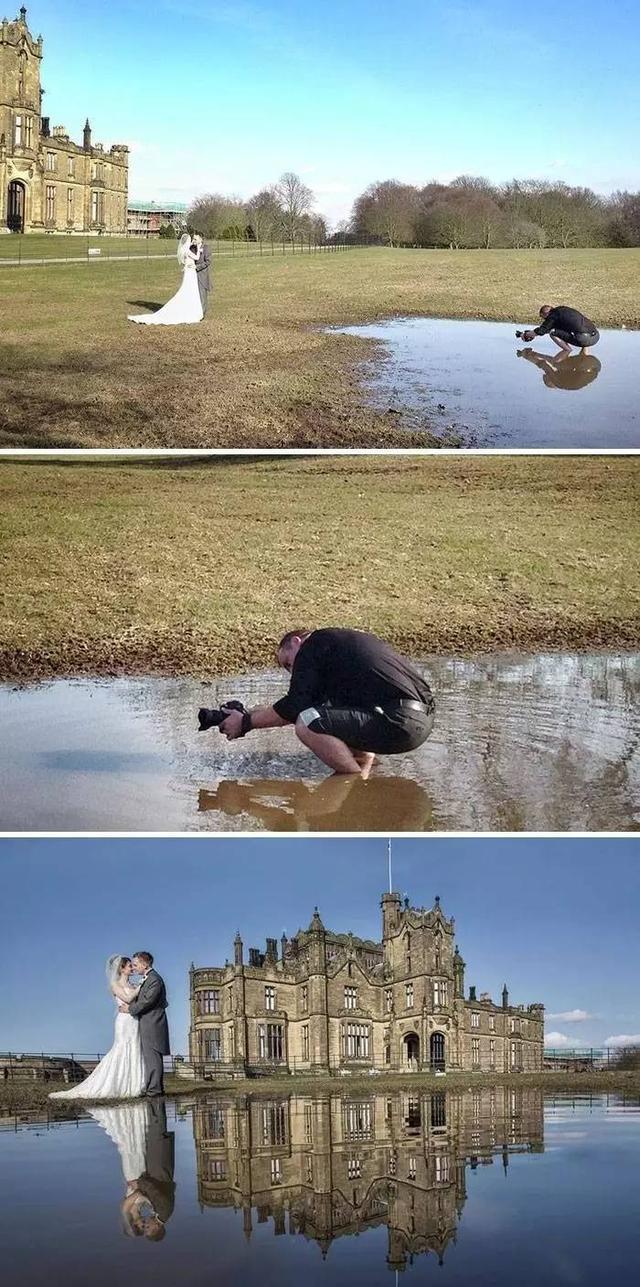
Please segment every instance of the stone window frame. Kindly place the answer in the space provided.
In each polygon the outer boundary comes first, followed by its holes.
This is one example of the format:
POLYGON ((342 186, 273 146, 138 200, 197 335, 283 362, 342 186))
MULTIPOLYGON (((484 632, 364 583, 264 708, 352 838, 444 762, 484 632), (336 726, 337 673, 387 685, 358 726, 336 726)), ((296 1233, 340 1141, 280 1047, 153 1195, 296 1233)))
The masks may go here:
POLYGON ((475 1030, 480 1030, 480 1011, 471 1011, 471 1028, 475 1030))
POLYGON ((302 1025, 301 1032, 302 1056, 303 1061, 308 1062, 310 1057, 310 1043, 309 1024, 307 1023, 302 1025))
POLYGON ((46 162, 46 169, 47 173, 56 173, 57 167, 56 161, 57 161, 56 153, 51 151, 47 151, 46 162))
POLYGON ((344 1010, 356 1010, 358 1007, 358 991, 357 986, 345 985, 344 990, 344 1010))
POLYGON ((413 982, 407 982, 405 985, 405 997, 406 1009, 413 1009, 415 1005, 415 999, 414 986, 413 982))
POLYGON ((264 996, 265 1010, 269 1012, 275 1012, 277 1008, 277 994, 275 986, 267 984, 264 989, 264 996))
POLYGON ((20 112, 14 115, 13 144, 16 149, 24 147, 24 130, 25 120, 24 113, 20 112))
POLYGON ((218 1015, 221 1013, 220 1000, 220 989, 208 988, 206 989, 200 989, 197 994, 198 1002, 198 1014, 203 1016, 208 1015, 218 1015))
POLYGON ((480 1053, 480 1037, 473 1037, 471 1044, 471 1051, 472 1067, 479 1067, 481 1062, 480 1053))
POLYGON ((203 1029, 203 1042, 205 1062, 218 1063, 223 1061, 223 1031, 221 1026, 203 1029))
POLYGON ((46 222, 48 223, 55 222, 56 214, 56 189, 54 184, 48 184, 46 187, 46 222))

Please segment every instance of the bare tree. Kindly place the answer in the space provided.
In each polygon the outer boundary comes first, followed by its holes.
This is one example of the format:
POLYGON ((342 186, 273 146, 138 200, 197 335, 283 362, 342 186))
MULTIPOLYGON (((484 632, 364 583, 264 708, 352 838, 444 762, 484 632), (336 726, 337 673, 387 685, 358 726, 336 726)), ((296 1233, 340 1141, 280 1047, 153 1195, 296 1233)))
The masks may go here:
POLYGON ((392 247, 401 244, 416 244, 416 224, 420 211, 420 203, 418 191, 415 187, 392 180, 371 184, 355 203, 352 218, 353 230, 362 235, 373 237, 392 247))
POLYGON ((199 197, 189 209, 187 217, 188 225, 206 237, 213 239, 244 239, 246 235, 246 216, 244 204, 240 198, 228 197, 218 193, 211 193, 199 197))
POLYGON ((284 213, 275 188, 271 186, 263 189, 250 198, 246 205, 247 219, 248 226, 256 241, 265 241, 279 238, 282 234, 284 213))
POLYGON ((303 217, 310 214, 315 203, 314 193, 302 181, 294 172, 284 172, 274 190, 283 211, 283 221, 284 233, 288 240, 292 241, 300 234, 303 217))

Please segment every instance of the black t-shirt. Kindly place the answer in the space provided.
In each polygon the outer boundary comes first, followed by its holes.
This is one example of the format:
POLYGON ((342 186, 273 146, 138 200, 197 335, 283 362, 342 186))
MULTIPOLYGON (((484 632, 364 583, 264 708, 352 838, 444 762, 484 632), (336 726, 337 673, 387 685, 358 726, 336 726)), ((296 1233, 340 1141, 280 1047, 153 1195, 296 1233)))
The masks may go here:
POLYGON ((593 334, 598 330, 593 322, 577 310, 567 306, 557 306, 552 309, 540 326, 536 328, 536 334, 541 335, 547 334, 554 330, 569 332, 576 334, 593 334))
POLYGON ((274 709, 285 721, 293 723, 302 711, 313 706, 328 704, 337 707, 369 710, 402 699, 412 699, 428 704, 432 698, 428 684, 410 662, 395 652, 389 644, 371 634, 349 629, 326 628, 313 631, 300 647, 293 666, 288 694, 274 703, 274 709))

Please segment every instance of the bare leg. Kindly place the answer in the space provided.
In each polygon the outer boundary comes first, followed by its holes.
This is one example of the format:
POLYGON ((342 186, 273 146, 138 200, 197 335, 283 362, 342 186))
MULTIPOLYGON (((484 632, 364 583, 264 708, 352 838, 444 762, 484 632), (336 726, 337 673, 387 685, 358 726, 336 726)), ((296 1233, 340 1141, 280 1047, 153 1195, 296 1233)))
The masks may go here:
POLYGON ((369 777, 371 770, 376 762, 376 757, 375 753, 371 752, 353 751, 354 758, 360 767, 362 778, 366 780, 369 777))
POLYGON ((552 334, 549 336, 552 340, 564 353, 569 354, 571 351, 571 347, 563 340, 552 334))
POLYGON ((313 732, 299 719, 295 726, 295 731, 299 740, 319 758, 321 762, 338 774, 361 774, 361 767, 353 753, 345 743, 332 735, 313 732))

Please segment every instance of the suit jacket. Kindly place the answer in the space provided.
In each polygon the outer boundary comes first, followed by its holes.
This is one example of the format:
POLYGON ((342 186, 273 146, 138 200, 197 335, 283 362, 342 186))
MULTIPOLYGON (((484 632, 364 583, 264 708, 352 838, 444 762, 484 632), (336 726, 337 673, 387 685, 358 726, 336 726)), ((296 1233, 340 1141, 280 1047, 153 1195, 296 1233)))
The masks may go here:
POLYGON ((139 1019, 141 1043, 163 1054, 170 1054, 168 1025, 165 1011, 168 1004, 164 982, 161 977, 155 970, 151 969, 144 980, 137 998, 129 1004, 129 1013, 139 1019))
POLYGON ((211 255, 207 244, 203 242, 202 246, 200 259, 196 263, 196 270, 198 274, 198 281, 200 286, 209 291, 211 285, 210 276, 211 255))

